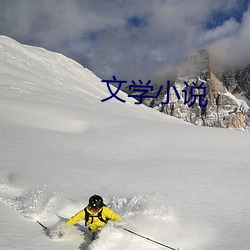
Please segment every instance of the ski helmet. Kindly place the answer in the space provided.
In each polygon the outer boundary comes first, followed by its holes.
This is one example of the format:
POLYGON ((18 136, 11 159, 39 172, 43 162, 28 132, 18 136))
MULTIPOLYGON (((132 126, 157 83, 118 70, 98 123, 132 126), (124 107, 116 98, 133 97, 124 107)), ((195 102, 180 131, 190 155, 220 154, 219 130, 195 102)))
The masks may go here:
POLYGON ((104 204, 103 201, 102 197, 98 195, 94 195, 90 197, 89 201, 89 205, 91 209, 96 210, 97 210, 103 207, 104 204))

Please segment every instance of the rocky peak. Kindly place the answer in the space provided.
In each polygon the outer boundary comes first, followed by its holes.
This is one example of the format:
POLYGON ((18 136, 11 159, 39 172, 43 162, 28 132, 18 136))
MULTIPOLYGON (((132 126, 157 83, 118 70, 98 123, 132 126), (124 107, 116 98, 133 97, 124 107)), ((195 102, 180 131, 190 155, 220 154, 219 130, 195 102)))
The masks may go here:
POLYGON ((232 94, 240 92, 244 92, 246 97, 250 96, 249 86, 250 82, 250 67, 243 70, 230 71, 221 73, 215 72, 209 52, 207 49, 203 49, 189 57, 178 67, 176 79, 172 82, 169 91, 166 87, 156 99, 144 98, 143 103, 164 113, 179 118, 197 125, 241 129, 250 129, 250 110, 246 102, 237 98, 232 94), (200 86, 205 87, 205 97, 195 98, 194 94, 202 96, 204 93, 202 88, 192 88, 192 86, 200 86), (185 103, 186 97, 191 97, 190 102, 185 103), (203 107, 201 106, 207 102, 207 106, 203 107), (189 91, 196 91, 193 94, 189 91), (179 94, 179 97, 176 93, 176 90, 179 94), (165 104, 167 99, 169 102, 165 104), (192 102, 192 106, 188 105, 192 102))
POLYGON ((201 82, 207 83, 206 86, 207 90, 209 91, 208 95, 208 99, 210 102, 214 102, 216 98, 217 98, 219 93, 226 93, 226 89, 223 83, 217 79, 217 78, 212 69, 211 64, 210 55, 207 49, 201 49, 201 50, 186 59, 185 62, 180 65, 177 70, 177 81, 180 79, 191 82, 189 81, 191 80, 196 82, 198 78, 201 82))
POLYGON ((205 49, 203 49, 201 50, 189 57, 178 67, 177 72, 177 77, 185 77, 189 76, 191 77, 195 75, 204 75, 206 78, 206 74, 210 67, 209 64, 210 60, 209 59, 209 54, 207 50, 205 49))

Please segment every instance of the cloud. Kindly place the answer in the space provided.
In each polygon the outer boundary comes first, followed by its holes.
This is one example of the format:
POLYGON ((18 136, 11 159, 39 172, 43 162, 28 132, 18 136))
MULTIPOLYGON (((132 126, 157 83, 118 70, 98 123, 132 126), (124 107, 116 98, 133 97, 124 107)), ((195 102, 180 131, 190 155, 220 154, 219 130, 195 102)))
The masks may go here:
MULTIPOLYGON (((218 12, 228 17, 239 8, 237 0, 200 0, 182 0, 178 1, 172 0, 104 0, 51 0, 37 1, 29 0, 15 1, 1 0, 0 5, 0 33, 10 36, 22 42, 41 46, 51 50, 60 52, 78 61, 90 69, 102 78, 110 78, 115 74, 117 78, 127 80, 148 79, 158 76, 165 75, 184 58, 202 47, 212 44, 214 49, 220 50, 224 43, 231 48, 230 43, 236 43, 236 39, 230 35, 238 33, 242 40, 244 36, 250 37, 247 30, 247 13, 244 17, 244 21, 240 24, 235 18, 229 18, 217 27, 207 30, 206 25, 213 17, 213 13, 218 12)), ((244 48, 248 46, 245 43, 244 48)))
MULTIPOLYGON (((213 54, 214 58, 218 64, 224 65, 226 67, 242 67, 246 66, 250 64, 250 58, 249 54, 250 48, 250 8, 244 13, 241 23, 236 24, 237 28, 232 30, 232 32, 230 32, 224 37, 220 39, 214 41, 210 46, 210 50, 213 54)), ((221 29, 227 29, 226 24, 221 27, 221 29)))
POLYGON ((216 26, 218 27, 208 30, 204 31, 204 34, 202 35, 200 40, 201 44, 210 44, 216 41, 218 41, 224 38, 236 33, 239 30, 240 26, 240 25, 233 17, 228 20, 224 21, 224 23, 220 26, 216 26))

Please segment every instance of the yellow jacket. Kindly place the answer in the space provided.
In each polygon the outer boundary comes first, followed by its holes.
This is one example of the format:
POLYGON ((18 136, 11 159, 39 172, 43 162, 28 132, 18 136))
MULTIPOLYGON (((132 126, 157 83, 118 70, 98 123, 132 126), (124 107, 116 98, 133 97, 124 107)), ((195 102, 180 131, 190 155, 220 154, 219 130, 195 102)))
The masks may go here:
MULTIPOLYGON (((103 227, 106 223, 102 221, 98 218, 98 214, 102 211, 101 216, 104 221, 110 220, 115 221, 121 221, 121 217, 109 208, 105 206, 103 206, 99 211, 95 212, 91 211, 88 207, 86 207, 88 214, 89 212, 89 217, 88 221, 85 222, 88 227, 92 233, 96 232, 99 229, 103 227)), ((85 213, 84 209, 83 209, 73 216, 67 221, 67 224, 69 224, 73 225, 80 221, 81 220, 85 220, 85 213)))

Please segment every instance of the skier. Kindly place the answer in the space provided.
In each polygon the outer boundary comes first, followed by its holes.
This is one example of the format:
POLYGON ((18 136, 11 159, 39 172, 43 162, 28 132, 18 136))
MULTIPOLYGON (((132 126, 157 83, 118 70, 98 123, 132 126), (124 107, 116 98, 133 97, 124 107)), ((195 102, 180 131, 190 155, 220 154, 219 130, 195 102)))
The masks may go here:
POLYGON ((112 210, 110 208, 106 207, 101 196, 97 195, 94 195, 89 198, 89 203, 86 207, 70 218, 67 222, 67 224, 71 225, 75 224, 81 220, 85 220, 85 224, 89 229, 92 233, 92 238, 94 239, 97 235, 101 228, 105 226, 105 225, 109 220, 121 222, 121 217, 112 210))

